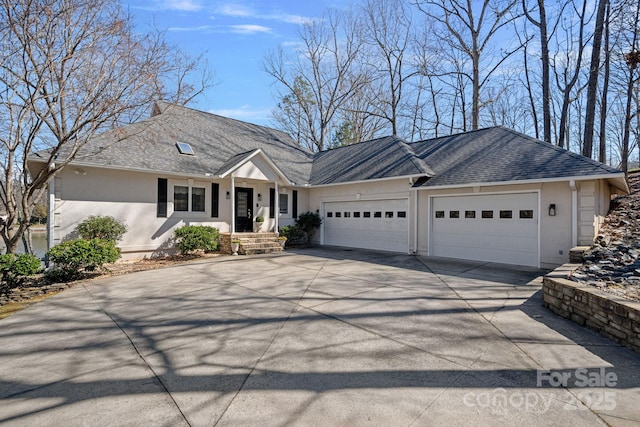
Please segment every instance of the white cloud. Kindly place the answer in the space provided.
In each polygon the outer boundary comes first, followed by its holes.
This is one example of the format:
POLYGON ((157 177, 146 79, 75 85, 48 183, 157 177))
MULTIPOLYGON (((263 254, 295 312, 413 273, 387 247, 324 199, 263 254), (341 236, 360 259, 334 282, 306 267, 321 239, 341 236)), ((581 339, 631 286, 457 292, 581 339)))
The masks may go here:
POLYGON ((254 11, 247 6, 236 4, 227 4, 220 6, 217 10, 218 13, 225 16, 242 17, 254 17, 255 15, 254 11))
POLYGON ((208 32, 213 31, 215 27, 207 25, 202 25, 204 26, 186 27, 170 27, 169 26, 168 31, 184 32, 208 32))
POLYGON ((252 109, 251 105, 246 104, 237 108, 219 109, 214 109, 209 111, 210 113, 239 120, 248 121, 260 124, 261 123, 267 123, 271 114, 271 109, 252 109))
POLYGON ((247 24, 241 25, 231 25, 230 27, 232 32, 243 34, 271 33, 271 28, 259 25, 247 24))
POLYGON ((270 13, 262 14, 257 12, 249 6, 235 3, 227 3, 217 8, 216 11, 221 15, 232 17, 241 17, 258 19, 281 22, 293 24, 303 24, 311 22, 315 19, 311 18, 292 14, 280 13, 270 13))
POLYGON ((278 21, 287 23, 300 25, 310 23, 316 19, 298 15, 284 14, 270 14, 262 16, 263 19, 278 21))
POLYGON ((193 12, 201 10, 203 7, 198 1, 194 0, 164 0, 162 3, 162 8, 171 10, 186 11, 193 12))

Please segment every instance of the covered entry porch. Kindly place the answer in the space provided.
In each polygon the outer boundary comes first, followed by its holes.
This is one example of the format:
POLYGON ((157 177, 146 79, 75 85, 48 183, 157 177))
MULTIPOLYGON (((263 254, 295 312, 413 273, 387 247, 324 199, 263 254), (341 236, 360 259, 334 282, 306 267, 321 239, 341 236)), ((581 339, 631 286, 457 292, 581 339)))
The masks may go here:
POLYGON ((293 185, 288 179, 259 148, 238 159, 228 162, 229 166, 219 177, 229 182, 229 188, 224 197, 228 200, 229 230, 230 234, 243 233, 277 233, 280 225, 280 215, 295 210, 297 216, 297 191, 287 189, 293 185), (289 200, 290 191, 294 196, 295 200, 289 200), (288 206, 293 202, 293 207, 288 206), (287 206, 281 206, 284 202, 287 206), (264 221, 256 221, 260 218, 264 221))

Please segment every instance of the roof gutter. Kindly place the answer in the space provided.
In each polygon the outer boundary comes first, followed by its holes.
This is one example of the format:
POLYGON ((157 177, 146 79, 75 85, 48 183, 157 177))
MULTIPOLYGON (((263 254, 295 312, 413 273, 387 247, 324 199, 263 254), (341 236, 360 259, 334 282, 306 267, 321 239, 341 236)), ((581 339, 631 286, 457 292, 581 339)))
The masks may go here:
POLYGON ((341 182, 325 184, 305 184, 304 186, 308 188, 315 188, 336 186, 340 185, 359 184, 377 182, 381 182, 395 180, 403 180, 408 179, 411 185, 412 185, 411 181, 415 182, 415 179, 427 176, 426 174, 421 174, 417 175, 407 175, 391 177, 383 178, 378 178, 366 180, 350 181, 341 182))
POLYGON ((629 188, 623 171, 619 173, 603 174, 594 175, 574 176, 551 178, 534 179, 486 182, 480 182, 445 185, 426 185, 415 188, 419 190, 448 189, 474 187, 501 186, 530 184, 573 181, 584 181, 604 179, 610 182, 616 188, 629 195, 629 188))

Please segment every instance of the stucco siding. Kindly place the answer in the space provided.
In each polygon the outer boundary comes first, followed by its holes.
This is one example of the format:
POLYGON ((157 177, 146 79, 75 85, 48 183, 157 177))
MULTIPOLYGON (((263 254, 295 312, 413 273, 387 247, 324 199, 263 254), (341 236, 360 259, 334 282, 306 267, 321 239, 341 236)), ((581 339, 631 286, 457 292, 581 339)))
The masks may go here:
POLYGON ((55 189, 54 229, 53 244, 77 237, 74 231, 78 224, 91 215, 107 215, 112 216, 124 222, 129 229, 118 244, 125 253, 152 251, 169 247, 174 228, 187 224, 202 224, 214 226, 223 231, 228 231, 228 213, 231 207, 220 189, 220 218, 211 218, 211 181, 168 178, 168 189, 167 218, 157 218, 157 175, 141 173, 89 168, 66 168, 56 180, 55 189), (174 212, 173 207, 173 189, 175 185, 188 185, 204 187, 206 191, 206 212, 174 212))

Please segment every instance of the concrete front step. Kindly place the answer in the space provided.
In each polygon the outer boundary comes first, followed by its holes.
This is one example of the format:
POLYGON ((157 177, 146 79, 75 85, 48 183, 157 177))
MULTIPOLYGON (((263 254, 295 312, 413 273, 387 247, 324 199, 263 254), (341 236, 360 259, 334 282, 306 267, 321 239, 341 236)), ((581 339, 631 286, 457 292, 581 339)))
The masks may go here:
POLYGON ((282 251, 282 244, 277 240, 278 234, 276 233, 234 233, 232 236, 231 233, 221 233, 220 248, 223 253, 232 253, 232 247, 231 242, 232 238, 240 241, 238 253, 248 255, 270 253, 278 252, 282 251))
POLYGON ((240 254, 249 255, 265 254, 270 253, 274 253, 281 252, 283 247, 279 246, 276 248, 277 247, 265 248, 241 248, 239 251, 240 254))
POLYGON ((264 249, 281 247, 280 243, 279 242, 275 242, 271 241, 273 242, 258 242, 260 243, 252 242, 242 242, 241 241, 240 246, 245 248, 264 249))

